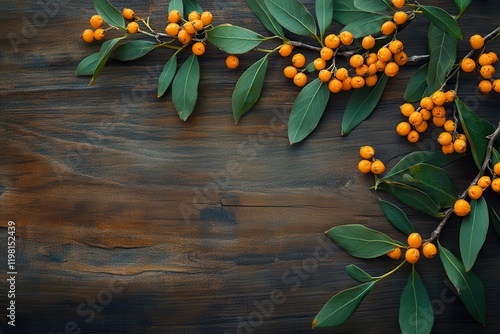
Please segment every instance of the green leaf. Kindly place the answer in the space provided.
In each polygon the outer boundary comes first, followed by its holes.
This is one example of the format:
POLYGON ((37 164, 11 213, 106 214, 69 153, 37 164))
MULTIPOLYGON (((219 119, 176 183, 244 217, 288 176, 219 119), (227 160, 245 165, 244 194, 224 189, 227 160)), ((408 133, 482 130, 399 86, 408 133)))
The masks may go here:
POLYGON ((315 7, 316 16, 320 32, 321 41, 327 29, 331 25, 333 17, 333 0, 316 0, 315 7))
POLYGON ((202 13, 203 11, 202 7, 200 6, 196 0, 183 0, 184 13, 188 14, 191 12, 195 11, 199 13, 202 13))
POLYGON ((103 19, 106 22, 110 25, 121 29, 126 31, 125 21, 123 17, 121 12, 113 6, 106 0, 93 0, 94 6, 97 12, 103 19))
POLYGON ((394 240, 382 232, 368 228, 360 224, 349 224, 347 225, 337 226, 332 228, 326 232, 327 236, 341 248, 352 256, 365 259, 374 258, 384 255, 391 251, 396 247, 403 247, 404 245, 399 242, 394 240))
POLYGON ((123 61, 131 61, 142 57, 156 48, 159 45, 155 42, 143 40, 135 40, 130 42, 123 44, 117 47, 111 55, 112 58, 117 59, 123 61))
POLYGON ((355 38, 361 38, 368 35, 374 35, 380 32, 380 28, 382 24, 391 18, 388 16, 377 14, 367 13, 361 16, 354 20, 348 23, 341 31, 348 31, 352 33, 355 38))
POLYGON ((454 0, 455 5, 460 9, 460 13, 461 13, 469 6, 472 1, 473 0, 454 0))
POLYGON ((433 6, 420 6, 424 14, 432 23, 455 39, 461 40, 463 37, 459 26, 457 22, 451 15, 441 8, 433 6))
POLYGON ((343 117, 342 124, 341 135, 344 136, 348 134, 371 114, 377 105, 381 98, 388 80, 389 79, 384 73, 379 79, 377 83, 374 87, 368 87, 366 86, 360 89, 355 90, 348 101, 343 117))
POLYGON ((295 34, 308 37, 316 35, 316 24, 312 15, 299 0, 265 0, 267 7, 271 13, 279 23, 283 27, 295 34))
POLYGON ((182 18, 183 16, 184 18, 184 9, 183 0, 170 0, 168 8, 168 11, 169 13, 174 10, 178 10, 180 13, 182 18))
POLYGON ((482 247, 486 239, 489 225, 488 206, 484 198, 482 196, 480 199, 471 201, 471 212, 463 218, 460 230, 460 248, 461 256, 466 271, 470 271, 473 266, 482 247))
POLYGON ((414 209, 422 212, 428 215, 433 217, 442 218, 443 214, 439 210, 439 206, 432 199, 429 195, 422 191, 418 189, 399 182, 395 182, 384 180, 379 186, 379 188, 391 194, 396 197, 400 201, 414 209))
POLYGON ((467 139, 468 145, 471 149, 472 155, 477 167, 480 169, 486 156, 488 141, 487 136, 491 134, 495 131, 495 127, 491 123, 486 120, 481 118, 470 109, 467 105, 457 98, 455 101, 458 111, 459 117, 467 139))
POLYGON ((158 92, 157 96, 158 98, 164 95, 171 83, 175 75, 175 73, 177 69, 177 55, 175 54, 170 57, 170 58, 165 64, 161 74, 160 75, 158 85, 158 92))
POLYGON ((279 36, 284 37, 284 33, 282 27, 278 22, 272 15, 267 7, 264 0, 246 0, 247 5, 250 9, 259 19, 266 29, 275 35, 279 36))
POLYGON ((407 102, 412 103, 420 101, 423 98, 427 88, 427 76, 429 65, 429 63, 426 63, 417 70, 410 79, 404 94, 404 100, 407 102))
POLYGON ((385 0, 354 0, 354 6, 360 10, 378 12, 383 11, 388 9, 387 4, 383 1, 385 0))
POLYGON ((406 286, 403 291, 400 298, 399 319, 399 323, 403 334, 423 334, 430 333, 432 329, 434 321, 434 317, 432 305, 426 289, 414 266, 413 268, 406 286))
POLYGON ((470 315, 478 322, 484 325, 485 323, 486 304, 485 299, 485 289, 483 284, 477 275, 472 271, 466 271, 464 265, 447 249, 438 243, 440 256, 443 266, 448 277, 457 290, 460 297, 470 315))
POLYGON ((499 150, 493 147, 492 149, 491 162, 490 160, 491 166, 494 166, 496 163, 500 162, 500 154, 499 150))
POLYGON ((87 76, 92 75, 97 64, 99 59, 99 53, 95 53, 88 56, 81 61, 77 67, 75 74, 77 76, 87 76))
POLYGON ((224 24, 217 26, 212 29, 207 31, 208 39, 213 45, 230 54, 243 54, 253 49, 267 39, 264 36, 242 27, 224 24))
POLYGON ((369 282, 369 281, 373 280, 373 277, 364 271, 364 270, 353 264, 351 264, 346 266, 346 269, 349 275, 355 280, 361 283, 369 282))
MULTIPOLYGON (((374 17, 387 18, 387 15, 381 13, 364 10, 357 8, 353 0, 334 0, 333 20, 343 25, 347 25, 352 22, 361 22, 368 21, 374 17)), ((380 25, 378 28, 380 29, 380 25)))
POLYGON ((364 298, 372 289, 376 282, 372 281, 357 286, 340 292, 331 298, 318 313, 313 321, 313 328, 322 328, 339 326, 348 320, 355 312, 364 298))
POLYGON ((268 65, 268 56, 266 55, 251 66, 242 74, 237 83, 232 96, 232 105, 233 115, 236 123, 239 121, 240 117, 250 110, 260 97, 268 65))
POLYGON ((430 96, 441 87, 445 80, 447 75, 451 70, 456 60, 457 46, 457 40, 452 37, 439 28, 435 24, 430 24, 428 35, 428 41, 430 54, 429 67, 427 73, 427 84, 428 86, 425 92, 425 96, 430 96))
POLYGON ((118 42, 126 37, 127 36, 122 36, 124 37, 121 37, 106 41, 101 46, 97 62, 96 61, 96 66, 92 75, 93 75, 91 80, 89 84, 92 85, 109 58, 112 51, 115 46, 118 42))
POLYGON ((428 194, 440 208, 449 208, 455 203, 458 198, 457 193, 447 172, 443 168, 425 163, 419 163, 409 168, 409 174, 405 174, 403 178, 404 182, 403 183, 421 190, 428 194))
POLYGON ((391 224, 397 229, 401 232, 407 235, 411 234, 416 231, 414 227, 409 220, 406 214, 397 206, 387 201, 383 200, 379 200, 380 205, 385 215, 391 224))
POLYGON ((499 238, 500 236, 500 217, 491 205, 488 205, 489 209, 489 215, 491 223, 492 224, 495 231, 499 238))
POLYGON ((296 99, 290 115, 288 126, 288 137, 291 144, 298 143, 307 137, 317 126, 326 108, 329 99, 330 93, 327 85, 322 83, 319 79, 315 79, 303 88, 296 99))
POLYGON ((197 55, 192 54, 183 64, 176 75, 172 85, 172 98, 174 106, 179 116, 182 120, 186 121, 193 111, 198 97, 198 87, 200 76, 200 69, 197 55))

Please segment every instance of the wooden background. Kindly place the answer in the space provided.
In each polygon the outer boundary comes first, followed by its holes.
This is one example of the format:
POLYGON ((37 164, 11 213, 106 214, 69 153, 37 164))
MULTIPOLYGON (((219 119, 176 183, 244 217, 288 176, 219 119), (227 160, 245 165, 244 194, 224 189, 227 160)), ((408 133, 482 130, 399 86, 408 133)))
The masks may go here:
MULTIPOLYGON (((73 73, 79 61, 99 48, 98 44, 87 45, 79 38, 94 11, 91 1, 2 1, 0 112, 0 194, 1 258, 6 259, 7 221, 16 221, 17 238, 16 333, 308 333, 314 316, 334 293, 357 284, 345 274, 345 265, 355 263, 377 276, 396 266, 388 257, 365 262, 346 255, 322 234, 332 226, 360 222, 404 241, 404 237, 388 225, 379 208, 377 196, 385 196, 368 190, 374 179, 356 172, 359 145, 372 144, 390 169, 402 156, 416 149, 437 149, 431 129, 419 145, 410 145, 395 134, 394 127, 402 119, 398 110, 405 84, 419 65, 408 65, 388 86, 377 112, 347 137, 340 137, 340 122, 348 94, 333 97, 316 131, 302 144, 291 146, 287 143, 286 120, 298 90, 280 73, 290 60, 272 56, 261 102, 235 126, 231 112, 231 94, 239 75, 262 55, 243 54, 239 70, 226 70, 222 53, 211 47, 201 60, 202 74, 199 100, 195 112, 185 124, 178 117, 169 98, 156 99, 156 80, 170 52, 160 49, 133 63, 110 62, 92 88, 86 78, 76 78, 73 73)), ((498 237, 491 231, 475 268, 487 288, 487 327, 475 323, 452 291, 438 259, 421 261, 418 266, 436 310, 434 333, 498 333, 500 329, 500 257, 498 237)), ((408 265, 373 289, 352 319, 338 329, 318 333, 398 333, 398 303, 410 269, 408 265)), ((466 54, 468 37, 474 33, 485 34, 499 25, 500 2, 475 0, 460 20, 466 40, 460 43, 460 55, 466 54)), ((201 6, 215 15, 215 23, 233 23, 267 34, 242 1, 200 1, 201 6)), ((479 114, 497 123, 500 97, 477 96, 476 79, 470 76, 460 91, 479 114)), ((115 1, 117 8, 133 7, 139 15, 152 13, 153 26, 163 30, 168 1, 115 1)), ((410 55, 426 53, 426 20, 421 17, 400 35, 410 55)), ((475 174, 473 164, 464 160, 450 171, 461 190, 475 174)), ((14 332, 6 325, 6 261, 2 260, 0 302, 3 331, 14 332)), ((442 242, 457 254, 458 220, 452 220, 442 236, 442 242)), ((427 237, 437 222, 407 209, 418 230, 427 237)), ((423 1, 457 12, 451 0, 423 1)), ((313 10, 314 1, 307 0, 307 7, 313 10)), ((497 42, 490 49, 500 52, 497 42)))

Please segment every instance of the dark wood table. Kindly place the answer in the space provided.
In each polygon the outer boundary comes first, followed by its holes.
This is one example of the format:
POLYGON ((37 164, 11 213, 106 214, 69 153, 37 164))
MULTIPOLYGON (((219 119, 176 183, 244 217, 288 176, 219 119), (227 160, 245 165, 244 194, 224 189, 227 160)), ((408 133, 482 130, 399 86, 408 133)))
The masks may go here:
MULTIPOLYGON (((16 223, 16 333, 311 333, 311 320, 333 294, 356 284, 344 270, 352 262, 377 275, 392 269, 396 263, 385 257, 369 261, 352 258, 327 239, 322 233, 333 226, 359 222, 404 241, 404 236, 391 227, 379 208, 378 197, 391 198, 368 190, 374 179, 356 172, 359 146, 371 144, 390 169, 403 155, 418 149, 438 149, 434 140, 439 132, 429 131, 421 145, 408 144, 394 132, 405 85, 419 64, 409 65, 390 81, 377 111, 347 137, 340 137, 340 124, 349 93, 333 97, 317 129, 305 142, 290 147, 285 126, 298 89, 281 75, 289 60, 273 55, 261 101, 235 126, 231 110, 231 96, 235 83, 244 70, 262 56, 256 53, 241 55, 241 67, 232 71, 225 68, 223 53, 211 47, 200 60, 202 71, 198 105, 187 123, 176 115, 170 96, 156 99, 156 81, 170 52, 160 49, 133 63, 110 62, 93 86, 87 86, 89 78, 76 78, 73 73, 80 60, 99 49, 98 43, 87 46, 79 37, 94 12, 92 1, 4 1, 2 8, 0 111, 0 162, 1 290, 0 297, 2 329, 7 333, 15 332, 6 324, 7 286, 7 225, 10 220, 16 223)), ((453 291, 438 259, 421 261, 418 266, 436 311, 434 333, 500 333, 500 257, 498 237, 491 230, 475 268, 487 288, 487 327, 475 323, 453 291)), ((407 266, 377 286, 347 323, 335 330, 316 332, 355 333, 398 333, 399 298, 411 267, 407 266)), ((485 34, 500 24, 498 0, 474 1, 460 20, 465 38, 458 49, 461 57, 467 52, 467 38, 474 33, 485 34)), ((215 15, 215 23, 231 23, 268 34, 242 1, 198 1, 215 15)), ((428 21, 421 17, 400 34, 409 55, 425 54, 428 21)), ((477 113, 497 123, 500 98, 497 93, 487 97, 478 96, 473 79, 460 90, 477 104, 477 113)), ((113 1, 115 7, 132 6, 138 14, 151 13, 153 25, 163 26, 169 1, 113 1)), ((449 169, 458 189, 464 189, 476 173, 470 158, 449 169)), ((440 240, 458 255, 458 220, 452 219, 440 240)), ((424 236, 429 234, 438 222, 404 208, 424 236)), ((424 1, 457 13, 452 1, 424 1)), ((499 43, 493 42, 491 48, 500 53, 499 43)), ((304 3, 313 11, 314 0, 304 3)))

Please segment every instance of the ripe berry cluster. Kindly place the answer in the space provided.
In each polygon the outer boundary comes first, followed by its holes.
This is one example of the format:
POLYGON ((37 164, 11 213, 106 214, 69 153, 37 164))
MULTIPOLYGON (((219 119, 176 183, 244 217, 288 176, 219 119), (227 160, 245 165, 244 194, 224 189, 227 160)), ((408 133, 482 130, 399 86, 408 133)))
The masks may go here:
POLYGON ((489 94, 491 91, 500 92, 500 79, 494 79, 493 77, 496 71, 494 65, 498 60, 498 55, 494 52, 486 52, 484 48, 485 41, 483 37, 476 34, 471 37, 469 41, 473 50, 480 50, 476 60, 471 57, 465 57, 460 64, 463 72, 470 73, 475 71, 479 73, 480 81, 478 85, 479 91, 483 94, 489 94))
POLYGON ((384 174, 385 170, 385 164, 380 160, 374 158, 375 154, 374 148, 370 146, 361 146, 359 153, 362 159, 358 164, 358 170, 362 173, 366 174, 371 172, 376 175, 384 174))
MULTIPOLYGON (((435 245, 431 242, 424 242, 420 234, 415 232, 409 235, 407 239, 408 246, 405 253, 405 260, 409 263, 413 264, 417 262, 420 258, 420 247, 424 257, 429 258, 433 258, 437 253, 437 249, 435 245)), ((402 254, 401 247, 397 247, 392 251, 388 253, 387 252, 387 256, 395 260, 399 260, 402 254)))
MULTIPOLYGON (((95 40, 98 41, 104 39, 106 35, 106 31, 110 28, 104 29, 102 27, 104 23, 103 18, 99 15, 93 15, 90 19, 90 23, 91 27, 96 30, 88 29, 84 30, 82 34, 82 39, 87 43, 91 43, 95 40)), ((122 12, 123 17, 127 20, 131 20, 127 26, 127 32, 131 34, 135 34, 140 30, 139 25, 136 21, 138 20, 133 10, 129 8, 124 8, 122 12)))
MULTIPOLYGON (((168 36, 177 38, 179 42, 185 45, 190 43, 194 39, 204 38, 204 29, 210 26, 213 20, 213 15, 207 11, 200 13, 193 11, 188 14, 187 20, 183 19, 181 13, 177 10, 171 10, 168 15, 168 23, 165 29, 165 32, 168 36)), ((192 52, 199 57, 205 53, 205 45, 203 41, 198 41, 192 45, 192 52)))

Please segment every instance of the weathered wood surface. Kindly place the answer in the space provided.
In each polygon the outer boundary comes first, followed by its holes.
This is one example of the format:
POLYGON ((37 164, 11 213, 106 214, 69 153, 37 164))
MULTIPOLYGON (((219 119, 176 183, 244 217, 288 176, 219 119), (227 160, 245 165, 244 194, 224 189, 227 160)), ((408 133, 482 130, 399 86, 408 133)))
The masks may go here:
MULTIPOLYGON (((351 258, 326 239, 322 232, 341 223, 362 223, 404 240, 384 219, 375 193, 368 191, 372 179, 355 172, 358 146, 371 143, 389 167, 415 148, 394 134, 394 126, 401 119, 397 109, 402 100, 402 90, 416 65, 391 81, 377 112, 348 137, 340 138, 340 122, 346 95, 332 100, 317 130, 302 145, 288 146, 285 124, 297 90, 280 73, 289 60, 273 57, 261 102, 235 126, 232 118, 230 96, 236 80, 261 55, 253 54, 241 56, 241 68, 231 72, 223 67, 223 54, 211 48, 201 60, 202 74, 199 104, 188 122, 179 121, 169 98, 156 99, 156 80, 169 53, 161 49, 130 65, 112 61, 92 87, 87 87, 87 78, 74 78, 74 71, 80 59, 98 50, 98 45, 87 46, 78 38, 93 13, 92 1, 78 2, 47 0, 54 15, 46 18, 39 1, 2 2, 0 109, 0 194, 1 258, 5 260, 7 221, 16 221, 17 233, 16 329, 18 333, 231 333, 309 333, 312 318, 335 292, 354 285, 343 268, 353 262, 378 275, 395 266, 389 259, 363 261, 351 258), (25 38, 15 51, 8 37, 9 32, 25 38), (29 32, 28 23, 38 24, 29 32)), ((418 266, 436 310, 434 333, 498 333, 500 329, 500 276, 498 238, 491 232, 475 268, 487 287, 487 327, 475 323, 454 295, 437 259, 424 261, 418 266)), ((334 333, 398 333, 398 302, 410 268, 405 268, 375 288, 352 319, 334 333)), ((499 25, 500 2, 475 0, 461 20, 466 38, 475 32, 484 34, 499 25)), ((245 1, 200 1, 201 6, 213 12, 216 22, 237 24, 266 33, 245 5, 245 1)), ((426 21, 421 19, 400 35, 410 55, 426 53, 426 21)), ((168 1, 113 1, 117 7, 132 6, 139 13, 152 13, 152 22, 164 22, 168 1)), ((478 112, 496 122, 499 96, 478 99, 472 84, 464 89, 479 102, 478 112)), ((473 164, 451 169, 460 190, 474 177, 473 164)), ((442 237, 444 244, 457 253, 457 225, 452 222, 442 237)), ((5 329, 6 261, 1 260, 1 324, 5 329)), ((414 212, 410 216, 425 236, 436 223, 414 212)), ((451 1, 432 2, 455 11, 451 1)), ((434 148, 429 139, 420 148, 434 148)), ((465 41, 460 48, 462 55, 467 48, 465 41)), ((491 49, 500 52, 497 42, 491 49)), ((312 10, 313 1, 305 1, 312 10)))

